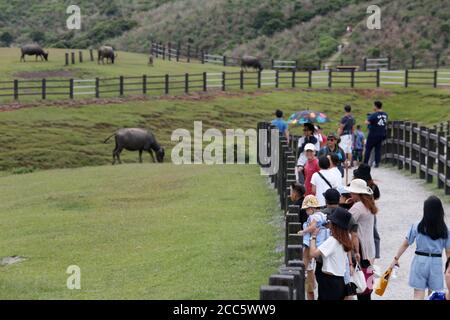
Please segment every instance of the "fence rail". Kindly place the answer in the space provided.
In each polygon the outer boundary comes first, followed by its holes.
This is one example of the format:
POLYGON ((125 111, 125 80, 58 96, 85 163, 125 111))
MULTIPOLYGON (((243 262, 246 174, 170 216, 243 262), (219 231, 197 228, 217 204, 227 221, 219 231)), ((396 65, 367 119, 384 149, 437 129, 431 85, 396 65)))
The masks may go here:
POLYGON ((238 90, 268 88, 331 88, 336 87, 343 88, 347 87, 351 88, 386 87, 392 86, 407 87, 439 87, 450 86, 450 72, 445 72, 438 70, 427 71, 423 70, 377 70, 373 72, 352 70, 346 71, 320 70, 299 71, 293 70, 266 70, 254 72, 235 71, 231 72, 207 72, 196 74, 150 75, 87 79, 45 79, 0 81, 0 98, 17 100, 24 96, 35 96, 45 100, 49 96, 72 99, 76 96, 87 96, 91 95, 97 98, 114 95, 123 96, 130 93, 153 94, 174 94, 185 93, 193 91, 225 90, 238 90))
POLYGON ((386 163, 391 163, 399 169, 409 170, 412 174, 419 174, 420 179, 424 179, 429 183, 435 183, 439 189, 444 189, 445 195, 450 195, 450 121, 430 128, 424 127, 412 122, 398 121, 393 121, 388 123, 387 132, 387 138, 384 144, 382 157, 386 163))
POLYGON ((277 192, 280 204, 284 214, 284 220, 285 224, 284 233, 284 264, 279 268, 278 273, 270 276, 268 280, 268 285, 262 285, 260 288, 260 300, 305 300, 305 271, 302 252, 303 250, 303 239, 298 233, 302 228, 299 215, 300 210, 299 206, 292 204, 289 197, 289 192, 290 184, 295 182, 295 155, 293 151, 289 146, 285 137, 280 135, 278 149, 271 145, 272 134, 279 131, 272 131, 275 127, 268 123, 262 122, 257 125, 258 139, 258 162, 263 168, 268 166, 260 159, 261 152, 260 148, 265 148, 264 153, 273 160, 278 158, 279 168, 275 174, 270 175, 270 180, 277 192), (265 131, 265 135, 260 134, 265 131))

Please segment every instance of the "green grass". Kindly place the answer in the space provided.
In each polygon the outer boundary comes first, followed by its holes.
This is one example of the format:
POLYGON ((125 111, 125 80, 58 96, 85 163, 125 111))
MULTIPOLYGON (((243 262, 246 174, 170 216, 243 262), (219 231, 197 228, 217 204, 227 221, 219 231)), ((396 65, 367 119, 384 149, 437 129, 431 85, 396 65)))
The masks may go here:
POLYGON ((137 164, 131 165, 96 167, 68 170, 55 170, 0 178, 0 201, 1 241, 0 257, 18 255, 29 258, 24 262, 0 268, 0 299, 258 299, 258 287, 278 268, 280 255, 274 252, 281 232, 273 194, 267 187, 256 166, 218 166, 194 165, 188 166, 137 164), (78 265, 81 269, 81 290, 69 290, 66 286, 68 265, 78 265))
MULTIPOLYGON (((139 76, 144 74, 151 75, 175 74, 196 73, 207 71, 212 72, 225 70, 237 70, 237 68, 229 67, 213 64, 202 64, 197 62, 193 63, 178 62, 159 59, 154 58, 154 67, 148 66, 148 55, 144 54, 119 51, 117 52, 118 56, 114 65, 110 64, 98 64, 96 59, 98 55, 94 49, 94 62, 89 61, 89 50, 82 50, 84 63, 78 63, 78 50, 73 50, 76 54, 77 63, 74 65, 65 66, 65 53, 72 50, 49 48, 49 62, 35 61, 35 56, 26 56, 27 62, 20 62, 20 48, 0 48, 0 80, 9 80, 19 78, 15 75, 20 72, 36 72, 59 71, 63 70, 73 72, 75 78, 104 77, 133 76, 139 76)), ((43 77, 36 77, 39 79, 43 77)))
MULTIPOLYGON (((177 127, 192 130, 194 121, 203 121, 204 130, 213 127, 221 130, 237 128, 255 128, 257 122, 272 119, 274 110, 280 108, 285 112, 286 116, 295 111, 306 109, 319 110, 327 113, 332 121, 324 126, 325 132, 336 131, 339 120, 343 113, 343 106, 349 102, 352 106, 358 123, 362 125, 367 113, 372 111, 372 102, 376 99, 382 100, 391 120, 408 120, 417 121, 425 125, 430 125, 448 120, 450 96, 450 91, 443 89, 398 89, 391 91, 325 90, 305 90, 245 93, 233 96, 208 96, 204 99, 150 99, 146 101, 132 101, 121 104, 56 107, 56 106, 28 108, 10 112, 0 112, 0 170, 15 171, 19 173, 30 168, 42 169, 76 167, 109 164, 112 158, 113 143, 103 144, 103 140, 117 129, 123 127, 143 127, 152 130, 160 142, 166 149, 167 161, 170 161, 170 151, 176 142, 171 142, 171 134, 177 127)), ((137 162, 137 153, 124 151, 122 155, 125 162, 137 162)), ((298 126, 291 131, 298 134, 302 132, 298 126)), ((144 160, 149 161, 146 154, 144 160)))

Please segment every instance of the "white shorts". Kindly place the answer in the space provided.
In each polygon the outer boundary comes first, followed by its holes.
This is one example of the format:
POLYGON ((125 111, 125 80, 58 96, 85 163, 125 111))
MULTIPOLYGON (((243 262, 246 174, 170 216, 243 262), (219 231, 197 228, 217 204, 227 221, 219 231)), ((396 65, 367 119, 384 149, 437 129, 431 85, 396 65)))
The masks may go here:
POLYGON ((344 152, 346 154, 351 154, 352 152, 352 145, 353 143, 351 134, 348 134, 340 136, 341 142, 340 140, 339 146, 344 152))

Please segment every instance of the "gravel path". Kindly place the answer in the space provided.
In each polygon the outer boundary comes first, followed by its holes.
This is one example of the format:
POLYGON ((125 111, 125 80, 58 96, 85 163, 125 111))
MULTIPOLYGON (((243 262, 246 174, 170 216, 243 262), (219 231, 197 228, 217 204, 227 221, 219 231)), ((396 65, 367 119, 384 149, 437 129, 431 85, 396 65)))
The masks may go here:
MULTIPOLYGON (((392 259, 395 255, 399 246, 407 234, 412 223, 420 220, 423 212, 423 202, 431 193, 425 188, 422 180, 410 178, 404 175, 398 169, 386 167, 387 168, 374 168, 371 173, 380 189, 381 197, 377 204, 379 208, 377 223, 381 239, 381 259, 377 260, 375 264, 379 266, 383 272, 388 266, 392 259)), ((412 246, 405 252, 400 261, 400 267, 397 279, 391 279, 383 297, 380 297, 373 293, 373 299, 395 299, 399 300, 412 299, 413 291, 408 285, 408 278, 410 265, 414 254, 414 247, 412 246)), ((450 208, 449 204, 444 204, 444 209, 446 213, 447 217, 446 221, 449 222, 450 208)))

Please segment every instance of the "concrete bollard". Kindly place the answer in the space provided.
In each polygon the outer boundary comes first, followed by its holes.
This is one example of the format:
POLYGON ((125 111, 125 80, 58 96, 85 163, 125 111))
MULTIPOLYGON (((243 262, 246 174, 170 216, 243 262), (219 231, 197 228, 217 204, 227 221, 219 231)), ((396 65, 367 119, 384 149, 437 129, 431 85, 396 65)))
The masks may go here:
POLYGON ((297 295, 296 290, 295 276, 293 275, 287 275, 277 274, 275 275, 271 275, 269 278, 269 285, 277 286, 285 286, 289 288, 289 291, 290 299, 295 300, 297 295))
POLYGON ((260 300, 290 300, 291 297, 289 295, 290 292, 289 287, 283 286, 275 286, 265 285, 260 287, 260 300))
POLYGON ((305 272, 303 267, 280 267, 279 271, 281 275, 293 275, 294 277, 294 283, 296 291, 296 294, 294 300, 305 300, 305 272))
POLYGON ((301 245, 288 245, 287 248, 285 261, 288 262, 285 264, 288 264, 289 261, 294 260, 302 260, 303 248, 303 246, 301 245))

